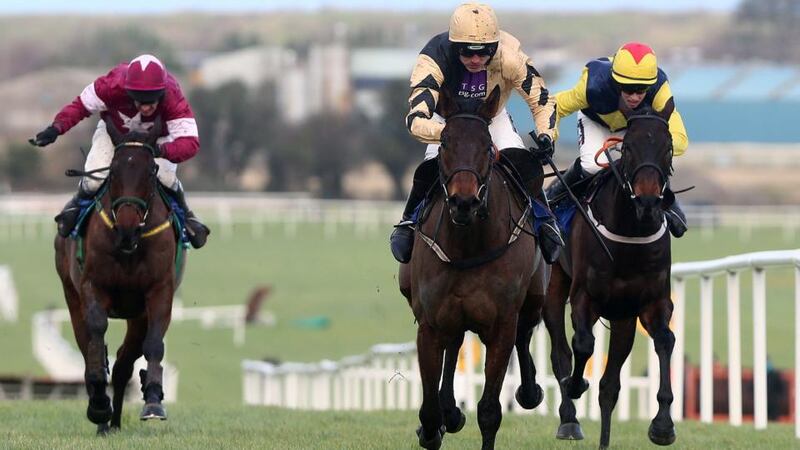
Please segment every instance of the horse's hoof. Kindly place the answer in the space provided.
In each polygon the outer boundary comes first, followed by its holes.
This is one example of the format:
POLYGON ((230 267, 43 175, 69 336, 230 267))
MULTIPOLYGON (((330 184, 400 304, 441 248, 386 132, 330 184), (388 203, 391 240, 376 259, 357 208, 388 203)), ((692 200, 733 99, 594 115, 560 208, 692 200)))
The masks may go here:
POLYGON ((575 422, 576 423, 564 423, 560 425, 556 434, 556 438, 562 440, 583 440, 584 438, 581 427, 579 423, 575 422))
POLYGON ((139 419, 143 421, 148 420, 166 420, 167 418, 165 409, 162 404, 158 403, 147 403, 143 408, 142 412, 139 419))
POLYGON ((424 431, 422 426, 419 427, 416 432, 418 436, 419 440, 419 445, 427 450, 437 450, 441 447, 442 441, 443 436, 446 430, 444 424, 434 435, 431 439, 425 439, 424 431))
POLYGON ((464 426, 466 421, 466 417, 460 409, 456 408, 453 415, 451 413, 450 418, 457 417, 456 422, 452 422, 448 423, 448 420, 445 420, 445 426, 446 432, 453 434, 459 432, 464 426))
POLYGON ((517 402, 522 408, 527 410, 531 410, 537 407, 543 401, 544 395, 543 390, 539 384, 535 384, 534 389, 534 394, 526 396, 523 393, 522 385, 518 387, 515 393, 515 398, 517 402))
POLYGON ((113 410, 109 400, 105 405, 101 404, 100 406, 92 405, 91 401, 87 407, 87 417, 92 423, 100 425, 102 424, 106 424, 112 419, 113 410))
POLYGON ((589 383, 587 379, 581 378, 579 383, 577 387, 570 376, 563 378, 560 382, 565 389, 567 394, 571 399, 576 400, 580 398, 584 392, 586 392, 589 388, 589 383))
POLYGON ((660 429, 655 426, 652 422, 648 430, 648 436, 652 443, 658 445, 665 446, 670 445, 674 443, 676 439, 676 435, 674 425, 666 429, 660 429))
POLYGON ((102 437, 106 436, 112 431, 108 424, 109 423, 101 423, 96 426, 98 427, 97 428, 96 435, 102 437))

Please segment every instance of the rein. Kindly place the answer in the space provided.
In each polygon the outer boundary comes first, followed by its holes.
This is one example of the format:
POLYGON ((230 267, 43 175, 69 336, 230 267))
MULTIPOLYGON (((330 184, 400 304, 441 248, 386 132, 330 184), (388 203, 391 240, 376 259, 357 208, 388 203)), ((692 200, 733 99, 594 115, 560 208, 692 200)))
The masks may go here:
MULTIPOLYGON (((619 147, 622 143, 622 148, 617 150, 624 155, 626 147, 622 138, 614 137, 610 137, 605 141, 603 145, 595 154, 594 160, 597 165, 603 168, 609 168, 612 172, 620 185, 632 200, 636 200, 637 196, 634 192, 632 187, 631 180, 634 180, 638 172, 645 168, 652 168, 658 173, 662 185, 659 199, 663 199, 668 183, 668 177, 660 166, 651 162, 645 162, 637 165, 629 177, 625 170, 620 171, 616 164, 612 163, 613 159, 610 153, 610 149, 619 147), (601 163, 598 159, 600 155, 605 155, 607 159, 608 163, 601 163)), ((628 117, 628 122, 639 120, 655 120, 662 123, 669 128, 669 122, 661 116, 649 114, 640 114, 628 117)), ((670 152, 672 151, 670 144, 670 152)))
MULTIPOLYGON (((518 220, 514 220, 513 216, 509 217, 513 224, 508 241, 503 245, 490 250, 486 253, 482 255, 458 260, 452 260, 436 241, 441 227, 447 202, 445 200, 442 204, 432 238, 423 232, 421 227, 424 221, 419 223, 415 226, 415 231, 440 260, 459 270, 464 270, 480 266, 495 260, 504 254, 508 249, 519 237, 521 233, 532 234, 523 228, 531 211, 531 206, 529 202, 518 220)), ((502 183, 506 184, 505 179, 502 183)))

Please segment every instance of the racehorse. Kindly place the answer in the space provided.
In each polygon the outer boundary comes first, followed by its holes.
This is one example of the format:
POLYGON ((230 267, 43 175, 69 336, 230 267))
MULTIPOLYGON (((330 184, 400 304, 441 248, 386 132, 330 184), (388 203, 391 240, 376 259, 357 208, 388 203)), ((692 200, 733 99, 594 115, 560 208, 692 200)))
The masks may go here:
POLYGON ((163 398, 161 361, 164 354, 164 339, 170 320, 173 297, 181 276, 175 272, 176 238, 170 229, 171 217, 170 211, 160 197, 157 189, 156 140, 162 131, 158 119, 149 134, 133 133, 123 136, 109 120, 106 125, 115 148, 105 188, 87 217, 85 238, 77 239, 56 237, 55 242, 57 272, 61 280, 76 340, 85 361, 85 382, 89 400, 86 417, 98 426, 99 435, 120 426, 125 388, 132 375, 134 363, 143 353, 147 361, 147 371, 140 371, 145 403, 140 419, 166 419, 166 412, 161 403, 163 398), (113 368, 113 407, 106 392, 108 367, 107 350, 104 339, 109 317, 127 320, 127 331, 113 368))
POLYGON ((465 416, 456 405, 453 389, 453 379, 460 348, 467 330, 477 333, 486 346, 485 383, 482 397, 478 404, 478 421, 482 436, 482 449, 492 449, 501 420, 500 393, 512 349, 516 345, 519 356, 522 384, 515 395, 519 403, 530 410, 538 405, 543 397, 542 389, 535 381, 535 371, 529 349, 533 327, 540 320, 546 285, 547 268, 531 234, 523 231, 531 212, 527 197, 514 190, 513 181, 495 162, 500 155, 494 149, 488 127, 498 108, 500 91, 496 88, 474 112, 463 111, 444 88, 440 95, 440 113, 446 120, 438 157, 440 189, 433 196, 416 230, 415 250, 409 264, 400 264, 400 290, 407 298, 418 323, 417 344, 419 365, 423 388, 423 400, 419 415, 421 426, 417 431, 420 445, 427 449, 439 449, 445 431, 455 433, 464 426, 465 416), (440 375, 443 379, 439 390, 440 375))
POLYGON ((660 368, 660 383, 657 396, 659 407, 648 433, 650 440, 658 445, 669 445, 675 441, 674 425, 669 410, 673 397, 670 381, 670 361, 675 339, 669 327, 673 306, 670 296, 671 251, 670 237, 662 210, 665 189, 672 167, 672 146, 668 120, 675 106, 671 99, 662 112, 622 110, 628 118, 628 129, 622 142, 621 158, 600 174, 596 190, 590 189, 590 199, 586 204, 593 225, 584 220, 575 220, 568 239, 568 249, 553 267, 543 314, 552 341, 551 358, 554 373, 561 385, 560 425, 557 434, 559 439, 582 439, 583 435, 575 414, 573 399, 579 398, 589 385, 582 375, 594 348, 593 324, 602 316, 610 321, 610 341, 606 367, 600 383, 601 431, 600 448, 608 448, 610 437, 610 419, 620 391, 620 371, 633 346, 637 317, 654 341, 660 368), (565 302, 570 298, 572 323, 575 332, 572 341, 575 365, 570 376, 572 354, 567 344, 564 326, 565 302), (614 258, 610 261, 589 227, 596 225, 614 258))

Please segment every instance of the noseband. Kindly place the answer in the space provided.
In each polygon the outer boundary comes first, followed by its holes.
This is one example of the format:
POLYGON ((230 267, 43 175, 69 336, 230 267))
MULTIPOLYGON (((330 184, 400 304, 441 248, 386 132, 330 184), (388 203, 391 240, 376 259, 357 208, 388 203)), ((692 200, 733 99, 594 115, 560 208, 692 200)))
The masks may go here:
MULTIPOLYGON (((478 183, 478 188, 477 197, 480 203, 479 211, 479 215, 485 218, 488 214, 488 208, 487 204, 488 194, 488 189, 495 160, 498 155, 493 145, 489 145, 488 151, 490 154, 490 160, 489 165, 485 174, 481 174, 473 168, 464 166, 455 168, 449 175, 444 171, 442 164, 442 158, 438 159, 439 179, 442 186, 445 197, 445 202, 449 205, 451 198, 447 186, 456 174, 463 172, 467 172, 474 175, 478 183)), ((477 121, 481 123, 488 130, 489 122, 476 114, 460 113, 450 116, 447 120, 458 118, 477 121)), ((443 140, 439 149, 445 149, 446 142, 443 140)))

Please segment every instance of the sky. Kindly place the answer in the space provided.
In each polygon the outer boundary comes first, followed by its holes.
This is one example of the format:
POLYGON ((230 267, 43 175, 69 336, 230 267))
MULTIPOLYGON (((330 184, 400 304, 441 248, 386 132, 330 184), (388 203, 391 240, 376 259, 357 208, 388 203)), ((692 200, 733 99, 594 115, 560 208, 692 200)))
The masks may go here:
MULTIPOLYGON (((131 2, 108 0, 1 0, 0 5, 0 14, 62 14, 66 13, 81 14, 91 13, 106 14, 168 13, 185 10, 229 13, 263 11, 271 11, 281 9, 308 10, 312 11, 324 8, 332 9, 441 10, 451 10, 456 6, 464 2, 463 0, 401 0, 397 1, 377 0, 196 0, 140 0, 131 2)), ((606 11, 618 9, 628 9, 657 11, 703 10, 726 11, 733 10, 741 0, 636 0, 486 0, 485 2, 500 10, 516 9, 571 12, 592 11, 606 11)))

